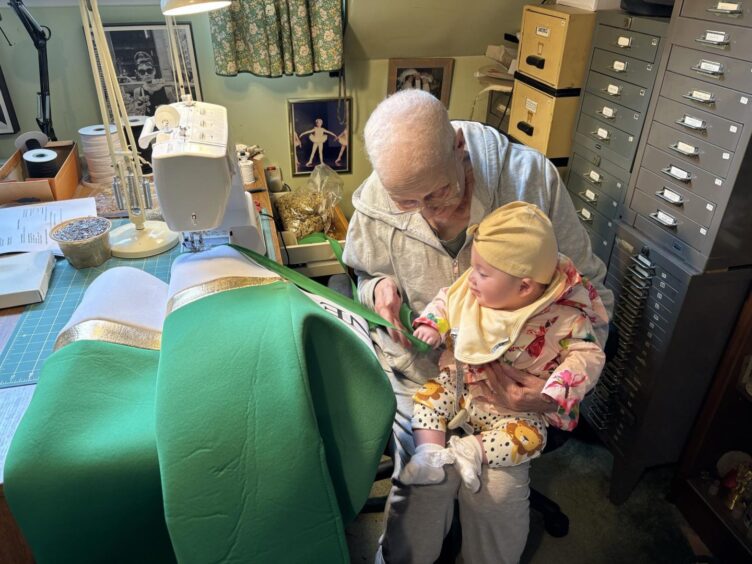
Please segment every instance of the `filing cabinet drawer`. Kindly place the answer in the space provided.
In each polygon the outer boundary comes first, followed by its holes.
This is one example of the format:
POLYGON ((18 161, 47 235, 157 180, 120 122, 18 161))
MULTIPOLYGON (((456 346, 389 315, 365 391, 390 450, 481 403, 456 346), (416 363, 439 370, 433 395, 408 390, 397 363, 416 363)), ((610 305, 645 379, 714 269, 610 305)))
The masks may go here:
POLYGON ((601 74, 592 70, 589 74, 586 89, 587 91, 620 104, 643 114, 647 109, 650 97, 650 89, 630 83, 623 80, 601 74))
POLYGON ((572 194, 572 199, 576 206, 581 202, 586 203, 600 212, 609 219, 617 219, 619 215, 619 205, 616 201, 605 194, 600 192, 591 185, 588 184, 581 178, 574 177, 574 182, 570 184, 568 188, 572 194))
POLYGON ((709 238, 709 229, 692 221, 679 213, 671 206, 658 203, 642 191, 635 190, 629 207, 666 233, 685 242, 694 248, 702 252, 707 245, 709 238))
POLYGON ((521 142, 538 150, 550 158, 569 157, 571 146, 571 140, 580 97, 555 97, 538 90, 519 80, 515 80, 510 117, 509 134, 521 142))
POLYGON ((577 132, 607 147, 618 154, 627 157, 632 158, 636 150, 637 142, 637 137, 586 115, 582 114, 578 123, 577 132))
POLYGON ((590 238, 593 252, 606 264, 608 263, 613 243, 613 236, 605 237, 586 227, 586 230, 590 238))
POLYGON ((650 88, 654 83, 657 68, 657 64, 645 62, 622 54, 617 54, 597 48, 593 50, 593 55, 591 63, 591 69, 597 72, 635 84, 643 87, 650 88))
POLYGON ((564 6, 549 7, 528 5, 523 8, 522 33, 519 50, 519 71, 556 89, 573 88, 581 88, 584 80, 595 20, 595 13, 564 6))
POLYGON ((744 91, 749 89, 752 67, 752 63, 731 58, 717 54, 712 54, 696 50, 674 45, 669 56, 667 70, 696 78, 705 82, 721 85, 734 89, 744 91))
POLYGON ((743 125, 733 122, 662 97, 660 97, 656 108, 654 120, 699 138, 703 140, 723 148, 735 151, 741 136, 743 125))
POLYGON ((683 18, 678 18, 676 22, 676 30, 672 41, 679 45, 704 51, 714 54, 718 53, 740 59, 749 59, 752 54, 752 35, 748 29, 711 21, 701 21, 683 18))
POLYGON ((744 94, 719 86, 701 82, 694 78, 667 72, 664 78, 660 95, 688 105, 695 108, 741 123, 749 123, 752 119, 752 96, 744 94))
POLYGON ((706 227, 710 225, 716 209, 716 204, 708 201, 672 183, 666 181, 648 170, 641 167, 636 184, 636 188, 646 193, 656 204, 660 204, 681 214, 701 225, 706 227))
POLYGON ((598 24, 606 25, 614 28, 618 28, 632 31, 657 37, 661 37, 665 36, 669 23, 668 18, 636 17, 630 15, 624 12, 616 10, 598 11, 598 24))
POLYGON ((581 199, 574 202, 576 212, 581 222, 587 227, 605 237, 612 237, 615 225, 613 220, 608 219, 598 212, 591 206, 585 203, 581 199))
POLYGON ((719 176, 725 178, 728 173, 733 153, 687 134, 673 129, 654 121, 650 128, 648 143, 661 149, 666 150, 680 160, 697 166, 719 176))
POLYGON ((656 57, 660 42, 660 38, 629 30, 616 28, 601 24, 597 26, 593 43, 595 47, 636 58, 651 63, 656 62, 656 57))
POLYGON ((629 155, 624 155, 612 150, 608 145, 596 141, 592 136, 583 134, 576 131, 574 140, 578 148, 582 147, 603 157, 603 161, 607 160, 612 162, 628 172, 631 170, 634 159, 634 152, 629 155))
POLYGON ((748 0, 743 0, 728 2, 724 0, 701 0, 692 2, 685 2, 681 11, 682 16, 704 20, 709 20, 726 23, 738 26, 752 27, 752 6, 748 0))
POLYGON ((591 186, 607 194, 616 201, 620 203, 624 200, 629 177, 629 173, 613 165, 608 161, 598 158, 597 162, 602 166, 596 166, 579 154, 584 148, 576 146, 571 165, 568 183, 582 181, 577 186, 591 186), (616 169, 617 176, 607 169, 616 169))
POLYGON ((588 93, 584 94, 581 112, 587 114, 626 132, 639 136, 643 123, 644 117, 641 113, 588 93))
POLYGON ((674 155, 650 146, 646 148, 640 167, 651 171, 661 178, 681 186, 702 197, 713 202, 725 201, 727 194, 724 180, 688 163, 684 163, 674 155))

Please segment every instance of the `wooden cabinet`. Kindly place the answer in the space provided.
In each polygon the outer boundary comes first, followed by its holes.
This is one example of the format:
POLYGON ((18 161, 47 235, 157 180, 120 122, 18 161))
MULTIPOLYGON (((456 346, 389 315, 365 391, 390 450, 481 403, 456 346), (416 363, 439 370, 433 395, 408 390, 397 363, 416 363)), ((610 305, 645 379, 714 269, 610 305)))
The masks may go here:
POLYGON ((674 501, 690 524, 714 554, 723 562, 752 562, 752 528, 745 525, 744 518, 739 510, 733 512, 729 510, 723 488, 716 494, 716 463, 723 454, 730 451, 744 451, 752 456, 752 351, 752 294, 746 303, 717 372, 712 386, 688 441, 673 488, 674 501))

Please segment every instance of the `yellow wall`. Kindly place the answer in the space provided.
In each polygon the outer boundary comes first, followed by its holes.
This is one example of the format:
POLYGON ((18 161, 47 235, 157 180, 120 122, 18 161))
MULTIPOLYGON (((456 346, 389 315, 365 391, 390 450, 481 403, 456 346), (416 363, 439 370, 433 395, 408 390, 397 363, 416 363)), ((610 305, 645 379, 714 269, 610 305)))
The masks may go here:
MULTIPOLYGON (((456 6, 462 4, 467 10, 467 3, 440 1, 435 5, 455 6, 453 10, 433 11, 423 19, 426 29, 431 29, 432 43, 421 42, 420 26, 412 26, 416 33, 402 33, 405 13, 420 20, 422 7, 405 12, 405 4, 416 4, 397 0, 373 1, 383 8, 376 12, 356 0, 351 11, 348 39, 347 76, 348 93, 353 99, 352 174, 342 174, 346 191, 343 208, 348 217, 351 212, 349 195, 371 171, 362 146, 362 128, 369 114, 387 91, 388 56, 455 56, 455 63, 449 112, 452 118, 469 120, 472 104, 480 86, 473 72, 488 61, 482 54, 488 42, 500 43, 504 32, 518 29, 521 12, 519 0, 510 0, 502 5, 496 0, 478 0, 484 11, 475 15, 484 22, 485 38, 471 25, 456 29, 456 6), (490 9, 499 22, 498 32, 487 27, 490 9), (401 24, 387 31, 390 9, 401 24), (435 41, 436 27, 445 28, 445 44, 435 41)), ((246 74, 228 78, 214 75, 208 20, 205 14, 180 19, 191 22, 200 78, 205 100, 227 106, 233 142, 262 145, 270 162, 280 165, 286 180, 293 186, 303 183, 306 177, 291 177, 287 129, 287 100, 291 98, 334 97, 337 93, 338 80, 324 73, 306 77, 261 78, 246 74)), ((83 126, 101 122, 77 5, 61 7, 31 7, 31 12, 40 24, 49 26, 54 34, 48 45, 53 121, 58 139, 77 139, 77 130, 83 126)), ((13 45, 0 47, 0 62, 22 131, 36 129, 36 93, 38 89, 37 53, 20 22, 9 8, 1 8, 1 24, 13 45)), ((157 6, 105 7, 101 11, 104 23, 158 23, 164 21, 157 6)), ((13 151, 14 135, 0 136, 0 157, 7 158, 13 151)), ((479 100, 473 118, 483 120, 486 101, 485 96, 479 100)))

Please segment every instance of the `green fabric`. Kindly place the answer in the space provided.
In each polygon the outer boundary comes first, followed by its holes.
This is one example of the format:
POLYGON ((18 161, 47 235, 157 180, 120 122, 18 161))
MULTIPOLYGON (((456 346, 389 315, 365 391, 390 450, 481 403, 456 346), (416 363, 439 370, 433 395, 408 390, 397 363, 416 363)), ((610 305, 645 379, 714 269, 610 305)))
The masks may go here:
POLYGON ((395 409, 395 396, 373 352, 336 318, 318 306, 291 284, 283 282, 229 291, 201 299, 170 314, 165 323, 157 389, 156 426, 167 524, 180 562, 329 563, 349 561, 343 526, 358 513, 368 496, 378 462, 389 435, 395 409))
MULTIPOLYGON (((255 262, 292 282, 304 290, 324 297, 344 308, 362 317, 370 323, 388 328, 395 329, 394 325, 388 322, 378 314, 365 307, 358 302, 339 293, 321 284, 290 268, 280 264, 258 253, 238 245, 230 244, 229 246, 248 257, 255 262)), ((414 350, 418 352, 427 352, 432 348, 424 342, 414 337, 410 329, 401 332, 409 340, 414 350)), ((412 311, 403 303, 400 312, 400 318, 405 328, 412 328, 412 321, 406 324, 405 320, 411 320, 412 311)))
POLYGON ((155 562, 162 563, 175 561, 163 515, 154 427, 154 400, 158 353, 103 342, 79 341, 66 346, 49 357, 44 366, 33 399, 15 435, 6 461, 4 490, 10 507, 32 549, 37 562, 155 562))
POLYGON ((260 76, 275 77, 283 75, 305 75, 320 71, 335 71, 342 67, 343 50, 342 33, 342 0, 233 0, 231 5, 227 8, 210 12, 209 17, 216 73, 225 76, 234 76, 241 72, 248 72, 260 76))

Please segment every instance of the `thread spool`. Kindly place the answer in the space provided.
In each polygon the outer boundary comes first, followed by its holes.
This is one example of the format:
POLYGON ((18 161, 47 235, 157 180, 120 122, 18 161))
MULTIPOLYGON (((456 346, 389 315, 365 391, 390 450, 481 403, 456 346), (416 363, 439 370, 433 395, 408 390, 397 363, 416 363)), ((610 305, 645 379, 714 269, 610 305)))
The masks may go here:
POLYGON ((244 184, 247 184, 255 182, 255 178, 254 171, 253 162, 248 160, 245 156, 240 159, 239 166, 242 180, 244 184))
MULTIPOLYGON (((146 116, 129 116, 128 120, 136 141, 137 142, 146 121, 146 116)), ((139 155, 149 164, 141 163, 143 172, 148 174, 152 172, 151 162, 152 148, 150 143, 145 150, 137 146, 139 155)))
POLYGON ((26 151, 23 155, 27 170, 27 177, 32 178, 54 178, 59 168, 57 164, 57 153, 53 150, 39 148, 26 151))
MULTIPOLYGON (((112 182, 114 171, 105 133, 105 126, 101 124, 97 124, 81 128, 78 132, 80 136, 82 149, 89 173, 90 180, 94 183, 108 184, 112 182)), ((121 148, 120 142, 116 134, 116 129, 114 125, 110 125, 110 133, 113 134, 113 148, 118 152, 121 148)))

